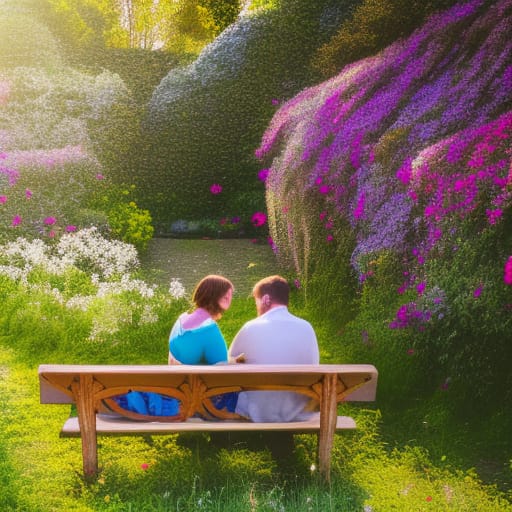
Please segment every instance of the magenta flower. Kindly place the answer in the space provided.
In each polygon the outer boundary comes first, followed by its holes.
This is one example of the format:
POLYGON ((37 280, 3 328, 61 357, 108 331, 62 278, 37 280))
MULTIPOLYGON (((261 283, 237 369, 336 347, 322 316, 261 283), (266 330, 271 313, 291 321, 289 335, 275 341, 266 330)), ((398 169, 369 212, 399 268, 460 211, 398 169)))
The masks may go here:
POLYGON ((364 193, 363 193, 359 196, 358 200, 357 205, 353 212, 353 217, 357 220, 364 216, 365 197, 364 193))
POLYGON ((252 215, 251 220, 252 224, 256 227, 258 227, 262 226, 266 223, 267 217, 265 213, 261 212, 256 212, 252 215))
POLYGON ((294 282, 295 287, 298 289, 302 288, 301 287, 301 284, 299 279, 295 279, 294 282))
POLYGON ((504 276, 503 278, 506 285, 512 286, 512 256, 510 256, 505 264, 504 269, 504 276))
POLYGON ((1 196, 0 197, 0 204, 5 204, 7 201, 7 196, 3 195, 1 196))
POLYGON ((210 188, 210 192, 215 195, 220 194, 222 191, 222 186, 219 184, 212 184, 210 188))
POLYGON ((474 291, 473 293, 473 297, 475 298, 479 298, 481 294, 483 289, 483 285, 479 285, 474 291))
POLYGON ((147 463, 142 463, 141 465, 141 469, 144 470, 150 469, 149 468, 149 464, 147 463))
POLYGON ((489 224, 494 225, 498 219, 502 216, 502 212, 503 213, 501 209, 493 209, 495 210, 486 209, 486 213, 488 220, 489 224))
POLYGON ((235 224, 233 225, 239 224, 241 220, 239 216, 235 216, 231 218, 231 224, 235 224))
POLYGON ((272 105, 275 106, 279 105, 280 101, 277 99, 273 98, 271 101, 272 105))
POLYGON ((15 227, 21 224, 22 220, 21 216, 17 215, 15 215, 12 220, 12 226, 15 227))
POLYGON ((50 230, 50 233, 49 231, 48 235, 50 238, 54 238, 56 236, 56 232, 54 230, 50 230))
POLYGON ((258 172, 258 179, 263 182, 266 182, 267 179, 270 171, 270 169, 266 168, 267 169, 263 169, 258 172))
POLYGON ((322 222, 324 220, 327 215, 327 211, 324 211, 319 214, 319 218, 322 222))
POLYGON ((321 185, 319 188, 319 192, 324 195, 328 194, 330 190, 330 187, 327 185, 321 185))
POLYGON ((67 225, 65 229, 65 231, 71 233, 71 232, 75 232, 77 229, 78 228, 74 225, 67 225))
POLYGON ((328 234, 326 238, 327 242, 329 242, 333 241, 334 238, 332 234, 328 234))
POLYGON ((58 220, 54 217, 48 216, 50 217, 46 217, 43 222, 44 222, 44 224, 49 226, 54 225, 57 221, 58 220))
POLYGON ((33 194, 31 190, 30 189, 26 189, 25 191, 25 195, 27 199, 30 199, 31 198, 33 194))
POLYGON ((102 180, 104 179, 104 175, 100 173, 96 174, 96 179, 98 180, 102 180))
POLYGON ((424 282, 420 282, 416 287, 416 288, 418 295, 422 295, 426 287, 426 283, 424 282))

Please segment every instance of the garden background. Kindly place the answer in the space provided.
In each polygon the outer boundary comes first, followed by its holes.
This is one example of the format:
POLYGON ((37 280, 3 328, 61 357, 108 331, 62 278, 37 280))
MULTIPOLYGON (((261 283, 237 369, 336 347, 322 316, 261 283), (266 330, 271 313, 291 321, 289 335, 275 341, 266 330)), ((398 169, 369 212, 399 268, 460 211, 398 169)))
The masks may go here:
POLYGON ((3 510, 190 510, 478 511, 512 510, 512 371, 512 152, 512 1, 294 0, 0 0, 0 405, 0 505, 3 510), (378 400, 372 407, 347 406, 360 428, 335 440, 332 485, 324 486, 316 477, 314 437, 296 436, 293 457, 281 461, 262 443, 245 441, 226 447, 213 444, 207 435, 101 440, 99 480, 90 486, 82 480, 79 441, 57 438, 68 409, 38 405, 37 366, 41 363, 163 363, 169 327, 188 304, 194 282, 208 272, 221 272, 236 283, 235 301, 220 323, 228 342, 255 311, 249 292, 256 279, 273 272, 285 274, 293 288, 291 310, 311 321, 317 332, 323 362, 372 362, 379 370, 378 400))

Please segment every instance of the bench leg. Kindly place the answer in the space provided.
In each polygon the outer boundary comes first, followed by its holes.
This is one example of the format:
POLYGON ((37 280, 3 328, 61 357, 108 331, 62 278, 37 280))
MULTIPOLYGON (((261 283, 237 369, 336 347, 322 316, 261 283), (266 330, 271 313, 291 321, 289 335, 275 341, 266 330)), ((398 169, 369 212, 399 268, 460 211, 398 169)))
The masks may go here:
POLYGON ((318 440, 318 447, 319 469, 320 474, 329 482, 330 478, 331 454, 337 419, 337 404, 336 395, 337 375, 325 375, 323 380, 322 393, 320 408, 320 428, 318 440))
POLYGON ((86 479, 96 475, 98 470, 97 455, 96 412, 94 406, 94 385, 92 376, 86 375, 80 377, 79 381, 74 383, 72 387, 76 403, 82 443, 83 468, 84 476, 86 479))

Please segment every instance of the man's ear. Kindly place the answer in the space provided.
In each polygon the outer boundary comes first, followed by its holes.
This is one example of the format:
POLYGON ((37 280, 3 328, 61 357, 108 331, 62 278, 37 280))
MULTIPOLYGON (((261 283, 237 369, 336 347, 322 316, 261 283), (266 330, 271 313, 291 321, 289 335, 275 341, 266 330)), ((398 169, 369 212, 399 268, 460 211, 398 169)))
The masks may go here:
POLYGON ((261 298, 262 303, 266 306, 270 306, 271 302, 270 296, 268 294, 264 294, 261 298))

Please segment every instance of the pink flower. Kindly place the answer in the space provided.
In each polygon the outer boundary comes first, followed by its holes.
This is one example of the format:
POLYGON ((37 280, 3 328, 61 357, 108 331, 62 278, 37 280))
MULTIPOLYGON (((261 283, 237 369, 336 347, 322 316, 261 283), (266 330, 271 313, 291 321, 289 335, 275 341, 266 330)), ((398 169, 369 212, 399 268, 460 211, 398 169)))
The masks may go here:
POLYGON ((272 105, 275 106, 279 105, 280 101, 279 100, 274 98, 274 99, 271 100, 272 105))
POLYGON ((263 182, 266 182, 267 179, 270 171, 270 169, 266 168, 267 169, 263 169, 258 172, 258 179, 263 182))
POLYGON ((7 201, 7 196, 3 195, 1 196, 0 197, 0 204, 5 204, 7 201))
POLYGON ((77 229, 78 228, 74 225, 67 225, 65 229, 65 231, 70 233, 71 232, 75 232, 77 229))
POLYGON ((327 211, 324 211, 319 214, 319 218, 322 222, 324 220, 327 215, 327 211))
POLYGON ((324 195, 328 194, 330 190, 330 187, 327 185, 321 185, 319 188, 319 192, 324 195))
POLYGON ((504 276, 503 278, 506 285, 508 285, 512 286, 512 256, 510 256, 505 264, 504 269, 504 276))
POLYGON ((212 184, 210 188, 210 192, 215 195, 220 194, 222 191, 222 186, 219 184, 212 184))
POLYGON ((31 190, 30 189, 26 189, 25 191, 25 195, 27 199, 30 199, 31 198, 33 194, 31 190))
POLYGON ((415 352, 413 348, 409 348, 407 351, 407 354, 411 356, 414 355, 415 352))
POLYGON ((501 209, 489 210, 491 209, 486 209, 486 213, 488 220, 489 224, 494 225, 498 219, 502 216, 502 212, 503 213, 501 209))
POLYGON ((327 242, 329 242, 333 241, 334 238, 332 234, 328 234, 326 238, 327 242))
POLYGON ((147 463, 142 463, 141 465, 141 469, 144 470, 150 469, 149 468, 149 464, 147 463))
POLYGON ((57 220, 55 219, 57 218, 53 217, 49 216, 50 217, 47 217, 43 220, 44 224, 50 226, 55 224, 57 220))
POLYGON ((363 217, 364 213, 365 200, 365 196, 363 192, 359 197, 358 200, 357 205, 353 212, 353 217, 357 220, 363 217))
POLYGON ((96 179, 98 180, 102 180, 104 179, 104 175, 100 173, 96 174, 96 179))
POLYGON ((420 282, 416 287, 416 288, 418 295, 422 295, 426 287, 426 283, 424 282, 420 282))
POLYGON ((298 289, 302 288, 301 287, 301 284, 299 279, 295 279, 294 282, 295 287, 298 289))
POLYGON ((479 285, 474 291, 473 293, 473 297, 476 298, 480 297, 481 294, 483 289, 483 285, 479 285))
POLYGON ((54 238, 56 236, 56 232, 53 230, 51 230, 48 234, 48 235, 50 238, 54 238))
POLYGON ((12 220, 12 226, 15 227, 21 224, 22 220, 21 216, 17 215, 15 215, 12 220))
POLYGON ((260 227, 266 223, 267 217, 265 213, 261 212, 256 212, 252 215, 251 220, 252 224, 256 227, 260 227))

